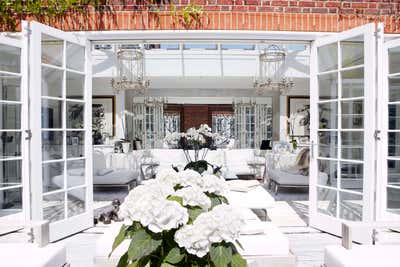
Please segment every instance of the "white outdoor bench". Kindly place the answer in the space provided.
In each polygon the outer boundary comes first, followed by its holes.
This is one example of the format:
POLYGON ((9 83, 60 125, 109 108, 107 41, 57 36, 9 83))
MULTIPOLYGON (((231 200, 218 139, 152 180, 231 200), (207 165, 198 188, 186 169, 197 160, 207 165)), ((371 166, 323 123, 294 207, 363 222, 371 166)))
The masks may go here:
POLYGON ((337 245, 335 246, 327 246, 325 249, 324 266, 329 267, 396 267, 400 266, 399 260, 400 244, 396 245, 385 245, 374 244, 376 240, 376 229, 383 228, 389 229, 394 228, 400 228, 400 222, 386 222, 364 223, 357 223, 351 222, 342 224, 342 246, 337 245), (361 245, 353 245, 352 240, 352 229, 356 227, 364 227, 372 232, 371 239, 373 244, 361 245))
POLYGON ((48 244, 49 230, 49 221, 31 222, 24 223, 12 221, 8 221, 0 223, 0 227, 4 226, 8 228, 11 224, 14 227, 31 229, 31 243, 0 243, 0 266, 25 267, 65 267, 69 266, 66 259, 66 249, 64 245, 60 243, 48 244))

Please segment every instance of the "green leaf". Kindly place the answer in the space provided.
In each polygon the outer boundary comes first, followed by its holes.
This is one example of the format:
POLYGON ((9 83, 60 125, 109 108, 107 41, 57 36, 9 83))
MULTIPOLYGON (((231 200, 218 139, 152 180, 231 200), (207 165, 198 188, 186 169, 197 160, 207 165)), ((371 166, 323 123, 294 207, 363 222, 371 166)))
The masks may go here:
POLYGON ((210 250, 210 254, 211 260, 214 263, 215 267, 227 267, 230 262, 231 262, 232 258, 232 248, 229 246, 222 244, 216 244, 218 245, 213 245, 210 250))
POLYGON ((190 221, 193 222, 202 212, 203 214, 203 209, 199 207, 190 207, 192 208, 188 208, 188 212, 190 221))
POLYGON ((246 260, 244 260, 240 254, 237 253, 232 256, 232 258, 231 267, 247 267, 247 263, 246 260))
POLYGON ((112 247, 112 251, 110 252, 108 257, 110 257, 114 250, 125 240, 126 232, 127 227, 124 225, 122 225, 119 232, 114 241, 112 247))
POLYGON ((124 253, 121 257, 117 265, 117 267, 126 267, 128 264, 128 254, 126 253, 124 253))
POLYGON ((136 260, 148 255, 155 251, 161 245, 162 241, 163 240, 157 240, 153 239, 151 235, 147 233, 144 229, 138 229, 140 230, 136 231, 132 237, 132 239, 128 249, 128 253, 129 259, 136 260))
POLYGON ((138 267, 139 265, 139 261, 135 261, 133 262, 126 267, 138 267))
POLYGON ((163 263, 162 262, 161 267, 175 267, 175 265, 172 265, 168 263, 163 263))
POLYGON ((211 209, 218 205, 222 204, 222 203, 218 197, 216 196, 210 196, 211 204, 211 209))
POLYGON ((171 201, 175 201, 182 205, 183 207, 183 199, 181 197, 177 196, 169 196, 167 199, 171 201))
POLYGON ((164 260, 164 262, 171 263, 171 264, 175 264, 179 263, 183 259, 185 255, 181 253, 180 249, 176 247, 173 247, 168 253, 164 260))

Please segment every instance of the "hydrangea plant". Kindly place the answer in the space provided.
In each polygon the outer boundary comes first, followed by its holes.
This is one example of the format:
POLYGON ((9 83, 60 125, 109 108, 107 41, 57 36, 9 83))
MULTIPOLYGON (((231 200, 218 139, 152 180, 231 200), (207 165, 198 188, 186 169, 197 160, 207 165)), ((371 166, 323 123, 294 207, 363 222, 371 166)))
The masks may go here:
POLYGON ((155 180, 148 181, 130 191, 120 209, 120 216, 131 223, 130 225, 123 225, 115 239, 110 255, 124 240, 129 239, 130 243, 128 249, 119 260, 118 267, 174 267, 201 267, 246 267, 247 263, 238 252, 236 245, 240 245, 237 240, 244 221, 239 212, 229 205, 224 195, 227 190, 225 180, 213 175, 206 175, 202 176, 197 172, 190 170, 179 172, 169 169, 159 171, 155 180))

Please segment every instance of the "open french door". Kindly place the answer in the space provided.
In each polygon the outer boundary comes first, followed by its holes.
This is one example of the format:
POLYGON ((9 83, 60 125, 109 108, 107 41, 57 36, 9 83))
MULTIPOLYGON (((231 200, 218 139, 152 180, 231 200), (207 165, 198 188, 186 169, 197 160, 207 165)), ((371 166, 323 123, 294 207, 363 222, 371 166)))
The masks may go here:
POLYGON ((23 29, 29 40, 29 90, 30 108, 29 113, 30 129, 32 134, 30 148, 31 210, 32 220, 50 220, 50 240, 53 241, 91 227, 93 223, 92 197, 93 198, 92 181, 91 100, 92 95, 91 84, 91 66, 89 41, 80 39, 72 33, 64 32, 36 22, 23 22, 23 29))
MULTIPOLYGON (((311 136, 310 195, 310 226, 341 236, 341 222, 345 220, 370 222, 374 220, 374 198, 376 167, 375 161, 376 141, 375 137, 376 121, 376 96, 377 88, 376 73, 377 47, 383 38, 379 38, 379 33, 383 34, 382 25, 368 24, 354 29, 318 39, 312 44, 310 68, 311 136)), ((355 233, 355 238, 362 243, 370 240, 369 236, 355 233)))
POLYGON ((393 220, 400 221, 400 39, 387 42, 383 45, 382 62, 382 67, 379 71, 382 90, 379 91, 379 99, 378 103, 379 113, 379 119, 378 124, 380 131, 380 148, 378 152, 378 173, 381 174, 377 176, 377 220, 393 220))
MULTIPOLYGON (((21 40, 4 36, 0 36, 0 221, 7 225, 6 220, 23 220, 29 218, 29 181, 28 177, 29 171, 28 149, 29 141, 25 139, 28 126, 27 71, 26 43, 21 40)), ((0 227, 0 234, 2 234, 17 229, 10 225, 10 227, 0 227)))

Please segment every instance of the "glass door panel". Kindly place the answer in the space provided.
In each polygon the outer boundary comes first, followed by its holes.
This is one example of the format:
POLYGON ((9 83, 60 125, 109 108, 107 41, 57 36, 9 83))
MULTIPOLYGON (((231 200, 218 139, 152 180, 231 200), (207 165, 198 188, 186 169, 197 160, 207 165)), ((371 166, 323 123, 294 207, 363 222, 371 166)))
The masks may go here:
MULTIPOLYGON (((29 214, 27 211, 28 205, 29 190, 24 186, 29 183, 25 174, 28 162, 26 153, 27 149, 27 141, 22 136, 27 126, 26 117, 26 87, 24 86, 26 79, 25 65, 23 61, 24 52, 22 48, 22 41, 0 36, 0 221, 11 220, 23 220, 29 218, 29 214)), ((17 229, 10 229, 0 229, 0 234, 17 229)))
POLYGON ((400 220, 400 40, 394 40, 385 44, 384 49, 384 66, 382 76, 384 85, 381 96, 381 104, 380 117, 384 118, 381 120, 382 137, 382 147, 388 147, 382 150, 380 160, 380 167, 379 172, 382 173, 382 177, 378 177, 378 203, 377 208, 378 220, 400 220))
POLYGON ((314 42, 311 57, 311 91, 310 95, 312 105, 311 114, 312 138, 313 143, 310 176, 310 225, 328 232, 339 235, 341 231, 341 220, 362 221, 370 221, 373 216, 373 168, 374 163, 371 151, 374 142, 372 130, 374 126, 373 119, 367 121, 363 118, 374 118, 374 108, 364 109, 373 102, 374 81, 368 75, 373 73, 374 65, 374 53, 365 53, 365 51, 373 51, 375 26, 371 24, 328 37, 319 39, 314 42))
POLYGON ((78 40, 70 33, 66 33, 32 21, 30 27, 32 31, 32 44, 30 48, 36 52, 31 58, 32 77, 41 77, 41 80, 31 78, 31 88, 37 92, 35 88, 41 88, 41 94, 35 94, 31 96, 32 109, 31 114, 31 122, 37 122, 32 126, 34 134, 38 132, 40 137, 35 140, 34 151, 40 151, 39 156, 32 158, 34 176, 41 178, 34 181, 33 188, 34 199, 32 212, 36 219, 50 220, 50 240, 56 240, 91 226, 93 222, 92 213, 92 190, 91 123, 88 118, 91 107, 90 69, 87 65, 87 59, 86 42, 78 40))

